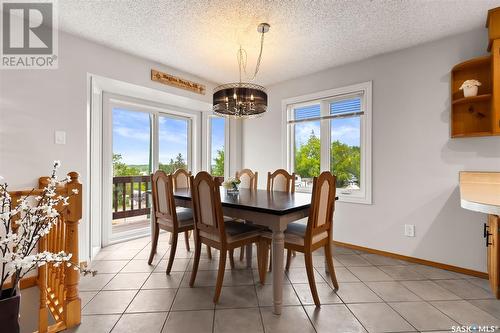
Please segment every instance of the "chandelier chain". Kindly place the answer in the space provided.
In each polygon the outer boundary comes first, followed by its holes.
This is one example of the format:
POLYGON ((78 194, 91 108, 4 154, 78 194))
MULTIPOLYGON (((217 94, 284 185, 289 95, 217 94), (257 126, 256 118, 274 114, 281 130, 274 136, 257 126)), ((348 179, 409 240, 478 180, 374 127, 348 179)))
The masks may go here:
POLYGON ((242 82, 242 70, 243 68, 243 72, 248 80, 254 80, 256 77, 259 71, 262 58, 263 49, 264 37, 265 32, 263 31, 261 34, 260 49, 256 65, 255 70, 252 77, 249 77, 249 76, 246 69, 247 65, 247 53, 245 49, 243 49, 241 45, 237 53, 237 57, 239 69, 239 82, 242 82))

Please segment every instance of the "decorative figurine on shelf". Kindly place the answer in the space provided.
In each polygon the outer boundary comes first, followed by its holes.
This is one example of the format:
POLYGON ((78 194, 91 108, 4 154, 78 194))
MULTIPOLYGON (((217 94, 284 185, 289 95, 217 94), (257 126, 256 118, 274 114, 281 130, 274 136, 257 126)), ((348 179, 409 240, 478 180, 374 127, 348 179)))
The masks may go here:
POLYGON ((233 177, 230 177, 222 183, 222 186, 226 189, 227 193, 232 194, 240 193, 239 192, 239 186, 241 182, 240 180, 233 177))
POLYGON ((470 97, 477 96, 478 92, 478 87, 482 85, 481 84, 480 82, 474 79, 470 79, 472 80, 467 80, 463 83, 459 89, 463 90, 464 96, 465 97, 470 97))

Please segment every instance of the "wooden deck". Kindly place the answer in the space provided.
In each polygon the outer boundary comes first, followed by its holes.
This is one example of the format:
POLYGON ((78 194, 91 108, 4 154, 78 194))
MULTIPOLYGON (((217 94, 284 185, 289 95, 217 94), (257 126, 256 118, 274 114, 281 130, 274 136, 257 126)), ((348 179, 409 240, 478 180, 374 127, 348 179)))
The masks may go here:
POLYGON ((112 221, 112 233, 114 234, 134 230, 139 229, 146 228, 150 226, 150 219, 146 214, 141 216, 132 217, 128 218, 116 219, 112 221))

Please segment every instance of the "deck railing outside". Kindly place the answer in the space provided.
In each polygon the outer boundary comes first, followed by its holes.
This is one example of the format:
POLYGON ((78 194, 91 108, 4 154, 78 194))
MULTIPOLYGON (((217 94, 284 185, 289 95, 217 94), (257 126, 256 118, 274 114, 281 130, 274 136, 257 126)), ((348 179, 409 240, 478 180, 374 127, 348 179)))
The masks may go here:
POLYGON ((150 214, 150 198, 146 191, 151 188, 151 181, 150 176, 117 176, 113 178, 113 220, 150 214))

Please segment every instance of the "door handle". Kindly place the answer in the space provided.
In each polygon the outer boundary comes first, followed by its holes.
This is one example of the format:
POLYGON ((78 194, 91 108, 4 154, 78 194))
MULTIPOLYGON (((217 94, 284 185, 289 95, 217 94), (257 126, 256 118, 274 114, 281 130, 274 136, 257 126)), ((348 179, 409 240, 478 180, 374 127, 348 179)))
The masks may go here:
POLYGON ((492 245, 494 244, 489 242, 489 238, 492 234, 491 233, 487 233, 485 240, 485 244, 487 248, 489 246, 492 245))

